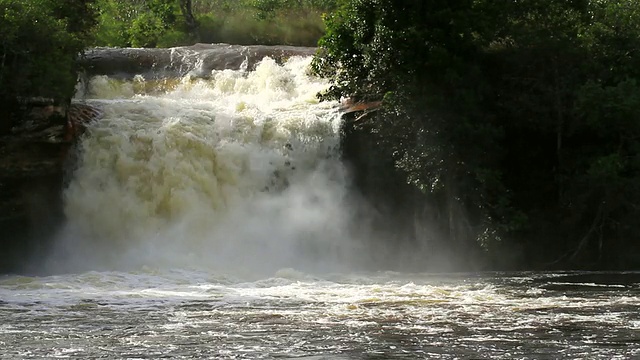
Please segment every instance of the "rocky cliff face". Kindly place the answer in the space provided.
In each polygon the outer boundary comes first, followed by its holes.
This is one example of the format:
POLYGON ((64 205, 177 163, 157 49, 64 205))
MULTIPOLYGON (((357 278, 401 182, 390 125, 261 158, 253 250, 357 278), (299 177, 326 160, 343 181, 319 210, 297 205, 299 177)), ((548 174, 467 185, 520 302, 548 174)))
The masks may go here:
POLYGON ((90 114, 97 115, 97 112, 88 111, 84 105, 63 105, 54 103, 51 99, 32 98, 20 100, 2 115, 1 123, 6 124, 0 131, 0 273, 24 270, 25 265, 29 257, 36 256, 45 250, 47 240, 54 236, 57 228, 63 221, 62 200, 62 193, 65 174, 65 165, 72 143, 81 131, 83 122, 86 118, 78 115, 90 114))

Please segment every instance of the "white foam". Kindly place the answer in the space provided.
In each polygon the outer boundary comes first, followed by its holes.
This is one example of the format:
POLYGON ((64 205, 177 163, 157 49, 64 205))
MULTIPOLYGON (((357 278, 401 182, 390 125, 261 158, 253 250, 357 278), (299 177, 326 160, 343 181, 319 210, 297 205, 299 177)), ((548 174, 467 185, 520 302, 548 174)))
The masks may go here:
POLYGON ((120 269, 145 265, 160 267, 203 267, 261 274, 283 268, 335 268, 358 245, 348 240, 349 211, 345 201, 347 178, 338 156, 340 118, 336 103, 317 101, 316 94, 328 84, 308 74, 309 58, 292 58, 282 66, 267 57, 251 72, 226 70, 213 72, 210 79, 181 79, 165 93, 149 92, 144 79, 139 76, 129 83, 98 76, 90 81, 89 102, 104 109, 104 118, 91 125, 81 144, 81 160, 65 195, 68 224, 48 265, 65 269, 120 269))

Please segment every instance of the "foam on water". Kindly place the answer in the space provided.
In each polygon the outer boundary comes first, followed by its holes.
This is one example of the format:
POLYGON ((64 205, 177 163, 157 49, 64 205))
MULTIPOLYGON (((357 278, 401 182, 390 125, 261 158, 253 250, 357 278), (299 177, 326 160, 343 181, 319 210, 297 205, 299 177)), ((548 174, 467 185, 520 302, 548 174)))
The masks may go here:
POLYGON ((48 358, 67 355, 73 358, 123 357, 220 358, 279 358, 317 356, 328 359, 397 358, 437 358, 441 359, 480 358, 512 359, 517 358, 591 358, 595 359, 636 358, 640 353, 637 341, 638 307, 637 286, 611 292, 596 288, 586 291, 582 288, 565 291, 547 290, 534 274, 489 275, 478 276, 384 273, 314 275, 290 269, 280 269, 275 275, 254 281, 217 275, 211 271, 163 270, 148 268, 137 272, 93 272, 32 278, 0 277, 0 333, 6 346, 0 353, 5 358, 48 358))

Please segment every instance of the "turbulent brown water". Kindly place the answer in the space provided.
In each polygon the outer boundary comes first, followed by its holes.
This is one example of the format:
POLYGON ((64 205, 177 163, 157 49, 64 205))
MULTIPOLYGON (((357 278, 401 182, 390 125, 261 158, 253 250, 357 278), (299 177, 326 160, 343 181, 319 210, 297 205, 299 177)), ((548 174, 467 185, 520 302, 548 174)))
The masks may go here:
POLYGON ((128 359, 260 359, 419 359, 631 359, 640 357, 640 288, 636 285, 619 285, 554 281, 555 274, 474 274, 445 275, 382 273, 339 274, 316 276, 284 269, 258 280, 248 281, 215 272, 143 269, 137 272, 91 272, 75 275, 40 277, 7 277, 0 279, 0 344, 3 359, 77 358, 128 359), (544 275, 545 281, 535 281, 544 275))
POLYGON ((152 51, 99 49, 90 54, 99 58, 76 99, 100 108, 103 118, 91 124, 78 145, 78 153, 65 194, 65 209, 68 221, 45 258, 33 265, 38 276, 0 276, 0 359, 72 358, 77 359, 258 359, 417 359, 627 359, 640 357, 639 274, 495 274, 431 274, 419 272, 431 255, 426 244, 390 244, 368 232, 362 204, 350 192, 349 173, 339 157, 340 114, 337 103, 319 103, 315 95, 328 84, 308 74, 310 49, 243 48, 220 46, 152 51), (110 70, 109 58, 126 68, 123 74, 110 70))

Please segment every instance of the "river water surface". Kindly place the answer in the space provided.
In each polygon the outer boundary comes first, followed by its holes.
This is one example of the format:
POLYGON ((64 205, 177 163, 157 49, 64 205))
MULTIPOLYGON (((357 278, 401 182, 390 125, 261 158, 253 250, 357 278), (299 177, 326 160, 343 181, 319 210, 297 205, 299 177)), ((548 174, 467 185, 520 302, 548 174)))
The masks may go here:
MULTIPOLYGON (((0 276, 0 359, 202 359, 400 359, 631 359, 640 357, 640 292, 636 274, 583 275, 514 273, 508 274, 426 274, 423 269, 434 261, 446 265, 447 259, 434 257, 427 232, 407 244, 381 239, 367 229, 366 205, 352 194, 348 170, 340 160, 340 104, 318 101, 315 95, 329 85, 308 74, 309 57, 253 60, 230 69, 211 66, 196 49, 166 50, 175 78, 156 77, 152 70, 113 77, 97 74, 86 81, 76 100, 99 108, 103 117, 89 124, 70 169, 65 198, 66 223, 46 256, 33 263, 33 276, 0 276)), ((215 50, 220 47, 236 59, 244 53, 221 45, 205 52, 209 59, 224 59, 215 50)))
POLYGON ((5 277, 0 280, 0 351, 3 359, 71 358, 140 359, 172 358, 177 359, 211 358, 216 359, 419 359, 631 359, 640 357, 640 288, 636 285, 621 285, 567 282, 558 274, 516 274, 450 275, 382 273, 341 274, 314 276, 287 269, 259 280, 246 281, 226 275, 199 271, 157 271, 146 269, 138 272, 91 272, 75 275, 40 277, 5 277))

